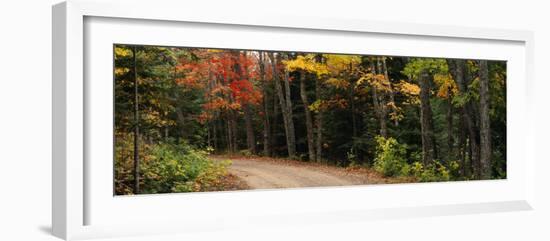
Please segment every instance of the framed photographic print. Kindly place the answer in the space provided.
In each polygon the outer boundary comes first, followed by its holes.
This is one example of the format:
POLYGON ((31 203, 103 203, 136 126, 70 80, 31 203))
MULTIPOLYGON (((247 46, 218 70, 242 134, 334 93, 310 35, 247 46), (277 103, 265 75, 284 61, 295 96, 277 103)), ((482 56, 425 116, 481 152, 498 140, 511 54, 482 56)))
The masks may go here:
POLYGON ((121 1, 96 1, 74 0, 53 6, 53 137, 53 229, 56 236, 68 239, 198 231, 249 226, 291 225, 300 222, 327 223, 343 221, 523 210, 532 209, 534 161, 532 133, 521 128, 528 123, 532 45, 531 32, 337 19, 306 19, 289 16, 212 16, 200 10, 180 14, 183 3, 174 0, 164 4, 138 2, 128 9, 121 1))

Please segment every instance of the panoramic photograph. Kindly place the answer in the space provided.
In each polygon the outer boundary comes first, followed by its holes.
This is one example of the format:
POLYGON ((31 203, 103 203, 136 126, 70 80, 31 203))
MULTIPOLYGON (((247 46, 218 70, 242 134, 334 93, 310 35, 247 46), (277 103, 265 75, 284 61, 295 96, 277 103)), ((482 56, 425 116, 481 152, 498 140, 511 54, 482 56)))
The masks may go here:
POLYGON ((318 187, 506 179, 506 61, 414 57, 302 52, 113 44, 114 124, 114 195, 125 195, 318 187))

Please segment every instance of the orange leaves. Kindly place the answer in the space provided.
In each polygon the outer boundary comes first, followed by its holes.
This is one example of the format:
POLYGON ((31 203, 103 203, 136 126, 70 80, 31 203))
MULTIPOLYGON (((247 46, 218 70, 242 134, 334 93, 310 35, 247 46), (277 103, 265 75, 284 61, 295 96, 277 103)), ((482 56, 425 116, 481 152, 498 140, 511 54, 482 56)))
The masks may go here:
POLYGON ((437 94, 437 96, 443 98, 447 98, 458 93, 458 87, 453 79, 449 73, 445 74, 435 74, 434 77, 434 81, 439 87, 437 94))
POLYGON ((207 110, 217 110, 230 109, 229 107, 229 103, 227 100, 220 97, 218 97, 211 99, 211 100, 203 105, 203 108, 207 110))
POLYGON ((253 85, 249 80, 244 79, 242 80, 236 80, 230 83, 229 87, 231 88, 232 92, 232 94, 235 100, 240 103, 253 104, 255 105, 260 103, 262 96, 261 92, 259 90, 255 89, 253 85))
POLYGON ((408 96, 418 96, 420 93, 420 87, 417 85, 412 83, 406 82, 408 81, 401 80, 399 84, 397 85, 401 93, 408 96))
POLYGON ((184 77, 176 78, 176 83, 182 85, 186 87, 195 89, 202 88, 204 84, 203 82, 203 78, 208 75, 208 64, 199 62, 200 63, 192 62, 181 62, 180 64, 176 65, 175 69, 176 73, 174 73, 184 77))
POLYGON ((420 104, 419 93, 420 95, 420 87, 416 84, 401 80, 396 86, 399 92, 408 98, 407 99, 404 103, 409 104, 413 104, 415 105, 420 104))
POLYGON ((388 92, 392 91, 392 89, 391 84, 389 80, 385 78, 385 75, 381 74, 376 74, 369 72, 367 73, 362 73, 362 75, 357 82, 357 86, 361 85, 362 83, 366 82, 371 86, 377 90, 380 91, 388 92))

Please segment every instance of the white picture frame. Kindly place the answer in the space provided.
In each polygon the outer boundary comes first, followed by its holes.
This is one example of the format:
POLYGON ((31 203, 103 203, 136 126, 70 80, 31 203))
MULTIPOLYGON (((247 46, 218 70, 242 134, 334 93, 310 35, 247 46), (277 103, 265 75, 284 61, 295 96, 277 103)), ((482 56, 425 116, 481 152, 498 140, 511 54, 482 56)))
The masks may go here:
POLYGON ((361 220, 523 210, 531 210, 534 197, 534 136, 532 131, 522 131, 516 127, 529 122, 532 87, 533 33, 526 31, 488 29, 339 19, 305 18, 287 16, 283 14, 255 16, 214 15, 199 9, 182 13, 177 9, 190 8, 190 3, 171 0, 132 3, 130 9, 124 0, 101 1, 73 0, 53 6, 53 117, 52 218, 53 234, 65 240, 130 235, 187 232, 248 226, 262 226, 290 225, 301 222, 325 223, 361 220), (112 56, 104 47, 120 41, 127 43, 181 46, 243 48, 276 50, 331 51, 363 54, 410 55, 430 57, 482 58, 509 61, 508 116, 508 135, 512 137, 508 144, 509 174, 507 180, 418 184, 402 184, 282 190, 113 197, 100 190, 113 181, 98 181, 97 175, 110 176, 105 167, 89 160, 90 156, 109 155, 94 144, 104 142, 112 127, 108 112, 98 112, 94 110, 108 108, 109 102, 97 102, 97 95, 113 95, 102 86, 85 78, 99 78, 113 71, 105 56, 112 56), (202 37, 217 31, 233 31, 253 38, 294 37, 297 41, 290 43, 283 38, 264 45, 250 46, 251 42, 231 41, 201 43, 201 38, 185 39, 185 31, 197 31, 202 37), (357 41, 369 40, 377 48, 367 51, 357 47, 357 41), (311 200, 327 200, 337 202, 348 201, 346 206, 339 208, 327 202, 311 204, 311 200), (316 44, 300 44, 303 39, 326 38, 316 44), (345 38, 354 43, 338 47, 334 43, 345 38), (122 28, 131 29, 121 37, 115 33, 122 28), (154 38, 144 35, 144 30, 155 31, 154 38), (131 210, 140 209, 141 217, 132 216, 131 210), (172 34, 170 39, 165 35, 168 28, 172 34), (423 44, 411 51, 412 44, 423 44), (94 75, 90 77, 88 68, 94 69, 94 75), (424 198, 419 198, 418 192, 423 192, 424 198))

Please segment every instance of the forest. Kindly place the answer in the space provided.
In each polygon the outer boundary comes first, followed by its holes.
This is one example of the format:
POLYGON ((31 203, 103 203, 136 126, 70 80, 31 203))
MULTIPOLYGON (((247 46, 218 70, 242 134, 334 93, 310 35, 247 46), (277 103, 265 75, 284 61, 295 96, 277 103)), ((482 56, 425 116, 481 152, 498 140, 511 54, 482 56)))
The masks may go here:
POLYGON ((506 61, 319 53, 153 46, 114 44, 113 48, 114 68, 114 195, 299 187, 412 182, 468 181, 506 178, 506 61))

